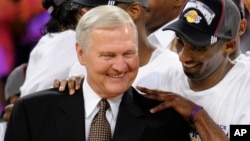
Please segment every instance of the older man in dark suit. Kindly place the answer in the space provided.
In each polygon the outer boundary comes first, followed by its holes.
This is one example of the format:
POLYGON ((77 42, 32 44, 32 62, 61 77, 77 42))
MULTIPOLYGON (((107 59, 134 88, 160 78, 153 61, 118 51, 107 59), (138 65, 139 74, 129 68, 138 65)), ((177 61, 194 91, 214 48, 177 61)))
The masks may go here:
MULTIPOLYGON (((120 8, 113 6, 101 6, 92 9, 81 18, 76 29, 76 50, 79 62, 86 67, 87 73, 81 87, 74 96, 70 96, 67 91, 61 94, 55 89, 51 89, 38 92, 22 98, 15 104, 7 129, 5 136, 5 141, 12 141, 16 140, 29 141, 71 141, 98 140, 107 141, 104 138, 92 139, 92 133, 93 127, 91 127, 99 121, 93 121, 99 114, 99 101, 107 101, 109 106, 104 115, 105 121, 107 121, 105 126, 109 131, 110 140, 119 141, 189 141, 189 125, 177 112, 172 109, 165 110, 156 114, 151 114, 148 109, 160 103, 147 99, 141 95, 131 86, 137 74, 139 65, 138 52, 138 37, 136 28, 134 23, 130 16, 120 8)), ((105 129, 102 125, 98 129, 105 129)), ((95 138, 99 135, 94 135, 95 138)))

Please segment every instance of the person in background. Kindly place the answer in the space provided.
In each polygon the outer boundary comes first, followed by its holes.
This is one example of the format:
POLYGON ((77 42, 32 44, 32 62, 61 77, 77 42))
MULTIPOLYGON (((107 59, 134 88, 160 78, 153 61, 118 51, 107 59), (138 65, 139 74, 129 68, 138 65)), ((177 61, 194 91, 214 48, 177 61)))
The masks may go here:
POLYGON ((135 24, 129 15, 123 10, 115 6, 100 6, 90 10, 82 17, 77 26, 76 31, 76 50, 79 62, 86 67, 86 75, 81 88, 74 96, 69 96, 68 92, 60 93, 55 88, 41 91, 19 99, 15 104, 5 135, 5 141, 21 140, 26 141, 42 141, 46 140, 55 141, 60 140, 64 141, 69 140, 90 140, 91 131, 91 122, 98 111, 99 107, 98 105, 99 101, 107 101, 109 106, 105 115, 107 119, 111 137, 107 140, 103 138, 98 140, 110 141, 166 141, 166 140, 173 141, 190 141, 189 132, 189 125, 177 112, 172 109, 167 109, 157 114, 150 114, 148 110, 152 106, 156 104, 155 101, 149 100, 138 93, 131 85, 136 76, 139 67, 138 46, 138 35, 135 24), (45 114, 49 116, 44 118, 45 114))
POLYGON ((247 60, 250 61, 250 58, 246 56, 248 55, 244 53, 242 53, 241 48, 241 43, 240 45, 241 39, 241 38, 244 34, 246 31, 248 23, 246 18, 245 17, 245 7, 243 1, 244 0, 233 0, 233 1, 236 5, 238 8, 240 12, 241 18, 239 32, 239 36, 237 36, 237 40, 236 44, 237 43, 236 47, 235 52, 233 52, 230 56, 230 57, 232 60, 239 59, 247 61, 247 60))
POLYGON ((162 30, 163 28, 174 21, 179 15, 180 14, 183 7, 187 0, 149 0, 149 13, 147 17, 146 18, 146 28, 148 32, 148 40, 154 45, 165 49, 169 49, 173 51, 175 51, 174 44, 175 33, 171 30, 165 31, 162 30))
MULTIPOLYGON (((14 69, 12 71, 8 76, 6 82, 5 87, 4 91, 5 89, 4 96, 5 94, 6 105, 12 107, 15 102, 20 96, 20 88, 23 84, 25 80, 26 75, 27 63, 24 63, 18 66, 14 69)), ((8 117, 10 116, 9 113, 12 109, 5 108, 7 109, 3 112, 6 112, 7 114, 3 114, 3 118, 4 120, 8 117), (9 109, 10 111, 8 111, 9 109)))
MULTIPOLYGON (((6 104, 11 104, 13 105, 18 98, 19 100, 20 92, 20 88, 22 85, 25 79, 25 74, 27 66, 27 64, 25 63, 18 66, 14 69, 12 71, 8 76, 6 81, 5 90, 5 96, 6 104)), ((3 139, 6 127, 6 122, 2 121, 0 121, 0 141, 3 141, 3 139)), ((6 111, 7 113, 9 112, 7 111, 6 111)))
POLYGON ((18 66, 8 75, 5 87, 5 99, 7 102, 7 104, 14 104, 16 100, 20 97, 20 88, 23 84, 25 80, 26 75, 27 63, 24 63, 18 66))
MULTIPOLYGON (((246 29, 246 33, 245 31, 244 35, 241 36, 241 49, 242 53, 247 54, 245 55, 250 56, 250 51, 249 53, 250 48, 249 43, 250 45, 249 35, 250 37, 250 29, 248 28, 246 29)), ((245 5, 245 19, 247 19, 247 21, 248 21, 250 21, 250 12, 249 14, 250 10, 250 1, 248 0, 243 0, 245 5)), ((250 22, 249 22, 248 23, 247 28, 248 26, 249 28, 250 26, 250 22)))
POLYGON ((42 4, 45 9, 50 13, 51 19, 46 23, 45 32, 44 36, 41 38, 30 54, 28 64, 25 81, 21 88, 21 97, 37 91, 52 87, 53 81, 54 77, 63 79, 68 77, 69 70, 73 63, 77 61, 76 52, 71 48, 74 48, 75 40, 75 28, 78 22, 81 17, 86 11, 83 5, 75 5, 79 7, 72 9, 65 9, 64 5, 68 0, 57 1, 53 0, 43 0, 42 4))

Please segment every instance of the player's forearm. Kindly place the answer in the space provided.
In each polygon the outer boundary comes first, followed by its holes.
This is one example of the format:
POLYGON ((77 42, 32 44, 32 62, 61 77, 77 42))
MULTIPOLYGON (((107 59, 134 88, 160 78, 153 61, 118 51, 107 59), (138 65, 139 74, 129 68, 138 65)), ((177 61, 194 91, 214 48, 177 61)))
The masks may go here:
POLYGON ((193 120, 194 125, 197 130, 202 141, 229 141, 228 137, 225 134, 219 127, 209 116, 206 112, 205 110, 199 110, 201 111, 197 112, 196 116, 194 118, 194 122, 193 120))

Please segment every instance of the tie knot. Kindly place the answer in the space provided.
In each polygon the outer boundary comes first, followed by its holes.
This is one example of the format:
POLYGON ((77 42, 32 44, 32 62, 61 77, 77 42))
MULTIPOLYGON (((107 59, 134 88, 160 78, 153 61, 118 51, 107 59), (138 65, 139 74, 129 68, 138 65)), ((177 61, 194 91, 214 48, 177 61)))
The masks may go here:
POLYGON ((106 99, 102 99, 99 103, 100 110, 102 111, 106 111, 110 106, 107 100, 106 99))

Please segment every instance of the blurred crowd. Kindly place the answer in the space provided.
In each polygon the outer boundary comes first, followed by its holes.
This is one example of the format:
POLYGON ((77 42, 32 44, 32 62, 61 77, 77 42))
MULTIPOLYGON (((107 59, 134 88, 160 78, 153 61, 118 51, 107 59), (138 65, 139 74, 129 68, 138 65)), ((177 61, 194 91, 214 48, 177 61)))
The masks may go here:
POLYGON ((0 0, 0 59, 0 114, 3 109, 3 106, 5 102, 4 95, 4 87, 6 79, 10 72, 17 66, 28 61, 29 54, 30 52, 41 36, 41 30, 42 28, 49 18, 49 14, 43 8, 41 4, 41 0, 0 0))

